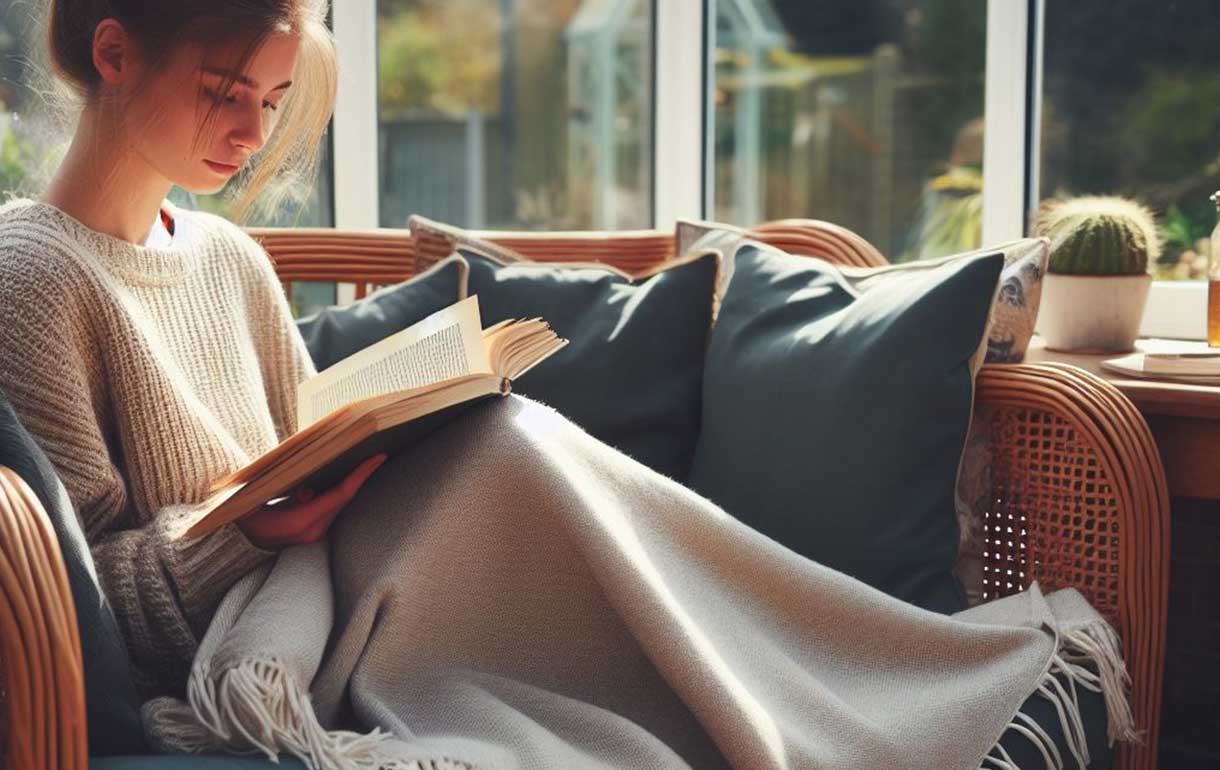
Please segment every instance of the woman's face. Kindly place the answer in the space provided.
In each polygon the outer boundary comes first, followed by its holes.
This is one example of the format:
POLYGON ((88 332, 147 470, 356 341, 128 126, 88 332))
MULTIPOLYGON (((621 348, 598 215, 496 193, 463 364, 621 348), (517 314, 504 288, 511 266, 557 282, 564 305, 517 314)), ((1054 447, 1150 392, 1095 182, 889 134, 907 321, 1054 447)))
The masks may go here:
POLYGON ((130 99, 125 114, 128 140, 133 151, 173 184, 192 192, 204 194, 219 191, 262 145, 273 129, 279 105, 290 87, 300 41, 296 35, 275 34, 267 39, 226 93, 219 93, 226 79, 227 63, 237 59, 237 50, 188 45, 170 59, 163 72, 132 79, 140 84, 137 94, 121 94, 130 99), (200 131, 211 109, 215 110, 210 130, 200 131))

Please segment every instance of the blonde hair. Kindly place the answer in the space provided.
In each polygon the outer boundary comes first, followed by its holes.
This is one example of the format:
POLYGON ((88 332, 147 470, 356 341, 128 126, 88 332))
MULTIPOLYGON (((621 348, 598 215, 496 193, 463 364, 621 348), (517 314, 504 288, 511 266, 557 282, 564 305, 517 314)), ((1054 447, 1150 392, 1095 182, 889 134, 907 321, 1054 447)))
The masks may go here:
MULTIPOLYGON (((218 93, 223 96, 272 34, 295 34, 300 41, 292 86, 279 103, 276 121, 267 140, 228 192, 233 197, 233 217, 242 222, 254 211, 271 217, 289 201, 303 205, 316 179, 321 143, 333 113, 337 89, 337 56, 333 37, 326 25, 327 0, 175 0, 173 9, 166 9, 163 0, 52 0, 47 11, 46 29, 50 69, 75 99, 78 107, 97 99, 101 81, 93 61, 93 37, 98 24, 109 17, 118 20, 142 52, 152 57, 149 72, 157 72, 182 42, 209 44, 243 42, 244 49, 218 93)), ((197 142, 211 129, 220 108, 220 96, 201 124, 197 142)))

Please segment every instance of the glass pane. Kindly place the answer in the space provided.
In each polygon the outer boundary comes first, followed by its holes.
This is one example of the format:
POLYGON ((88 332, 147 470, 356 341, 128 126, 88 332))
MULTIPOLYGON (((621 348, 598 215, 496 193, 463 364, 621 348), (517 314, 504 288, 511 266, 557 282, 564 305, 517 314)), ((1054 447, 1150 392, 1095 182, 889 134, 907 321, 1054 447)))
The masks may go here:
POLYGON ((787 217, 817 218, 846 226, 869 240, 893 261, 944 255, 978 247, 981 235, 982 145, 986 3, 976 0, 716 0, 713 101, 714 219, 745 225, 787 217))
POLYGON ((378 0, 380 223, 401 228, 412 213, 471 228, 568 229, 617 229, 649 227, 652 219, 652 0, 378 0))
POLYGON ((63 131, 51 120, 38 91, 45 79, 35 77, 35 67, 32 63, 38 47, 44 44, 34 25, 31 4, 10 0, 0 0, 0 190, 6 198, 12 196, 37 197, 46 186, 67 149, 67 138, 63 131))
POLYGON ((1046 9, 1040 193, 1043 198, 1087 194, 1111 194, 1133 197, 1155 212, 1163 240, 1162 256, 1155 269, 1158 278, 1168 281, 1205 278, 1208 236, 1217 218, 1208 196, 1220 187, 1220 49, 1215 38, 1217 6, 1207 0, 1048 0, 1046 9))

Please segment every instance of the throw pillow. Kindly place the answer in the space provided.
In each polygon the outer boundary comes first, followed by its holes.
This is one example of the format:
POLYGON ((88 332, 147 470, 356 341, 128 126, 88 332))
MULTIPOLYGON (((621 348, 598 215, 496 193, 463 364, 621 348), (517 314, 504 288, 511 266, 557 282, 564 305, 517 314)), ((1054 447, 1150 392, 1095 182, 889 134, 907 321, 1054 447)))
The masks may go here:
POLYGON ((130 659, 111 607, 98 580, 89 548, 68 494, 46 455, 21 423, 6 396, 0 392, 0 463, 14 471, 29 485, 48 515, 60 547, 76 612, 84 670, 88 751, 93 755, 141 754, 147 750, 139 714, 140 700, 132 678, 130 659))
POLYGON ((1001 276, 1001 287, 993 313, 993 322, 989 335, 986 359, 987 363, 1016 363, 1023 360, 1035 328, 1040 302, 1042 282, 1047 269, 1049 257, 1049 238, 1027 238, 1000 245, 989 250, 1004 252, 1005 266, 1001 276))
POLYGON ((452 256, 406 281, 380 289, 351 305, 326 308, 317 313, 297 320, 297 325, 317 369, 321 371, 366 347, 425 318, 465 297, 468 265, 461 257, 452 256))
POLYGON ((705 366, 702 426, 689 485, 749 525, 804 555, 926 609, 949 613, 964 608, 962 593, 952 574, 959 541, 953 493, 972 408, 974 377, 982 363, 989 314, 1004 261, 1000 253, 869 270, 846 271, 821 260, 790 255, 769 247, 747 246, 737 251, 735 271, 713 330, 705 366))
POLYGON ((571 343, 513 385, 516 391, 551 405, 593 435, 665 475, 679 480, 686 479, 699 429, 701 381, 720 259, 716 252, 670 262, 636 278, 614 268, 592 263, 505 263, 463 248, 460 252, 470 263, 469 294, 477 295, 485 326, 510 318, 541 317, 571 343))
POLYGON ((752 240, 746 230, 732 225, 712 222, 691 220, 679 220, 675 227, 676 254, 680 256, 687 256, 708 251, 718 251, 722 258, 721 278, 717 288, 717 297, 722 297, 732 276, 735 256, 738 250, 746 245, 759 245, 757 241, 752 240))
MULTIPOLYGON (((1040 302, 1041 286, 1049 258, 1049 240, 1045 238, 1026 238, 975 251, 938 259, 924 261, 934 264, 947 259, 963 258, 984 253, 1003 252, 1005 265, 1001 278, 1001 289, 995 300, 992 310, 986 358, 987 363, 1016 363, 1022 361, 1034 331, 1040 302)), ((731 276, 736 252, 745 245, 758 245, 745 229, 723 223, 680 219, 674 229, 678 255, 685 255, 705 250, 720 250, 724 259, 723 281, 727 283, 731 276)), ((845 270, 860 269, 844 266, 845 270)))
POLYGON ((492 258, 502 262, 526 261, 526 257, 512 249, 475 236, 461 228, 435 221, 419 215, 411 215, 408 219, 408 227, 415 245, 417 266, 422 268, 428 266, 460 249, 492 258))

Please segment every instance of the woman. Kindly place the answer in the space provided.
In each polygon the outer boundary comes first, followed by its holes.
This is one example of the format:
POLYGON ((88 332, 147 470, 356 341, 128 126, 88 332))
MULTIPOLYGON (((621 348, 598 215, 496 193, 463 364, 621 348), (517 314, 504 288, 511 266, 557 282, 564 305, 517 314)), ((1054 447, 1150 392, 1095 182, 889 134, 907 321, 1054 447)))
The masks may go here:
POLYGON ((55 463, 83 522, 102 580, 132 649, 140 684, 149 692, 163 692, 184 680, 198 634, 231 584, 282 546, 317 540, 383 457, 371 458, 338 487, 304 503, 268 508, 208 538, 183 544, 174 535, 192 520, 209 480, 239 467, 294 431, 296 383, 315 372, 265 253, 238 228, 217 217, 176 208, 164 199, 174 183, 199 193, 218 191, 261 150, 264 156, 247 183, 243 209, 286 164, 308 168, 330 116, 335 90, 335 55, 321 10, 299 2, 182 2, 166 14, 159 3, 119 0, 111 2, 53 2, 48 14, 53 69, 85 103, 71 147, 41 201, 12 201, 4 210, 2 386, 55 463), (83 267, 92 258, 114 270, 100 274, 83 267), (287 129, 275 136, 272 128, 283 113, 287 129))
POLYGON ((170 186, 211 193, 252 162, 241 210, 276 176, 311 166, 335 99, 335 57, 321 4, 306 0, 178 0, 171 9, 153 0, 52 0, 48 11, 53 68, 83 99, 73 146, 42 199, 12 201, 0 209, 0 385, 65 482, 124 633, 145 696, 147 729, 161 747, 288 750, 322 766, 595 767, 971 767, 1006 756, 995 742, 1015 730, 1050 757, 1042 731, 1014 717, 1016 706, 1038 688, 1057 703, 1071 733, 1075 697, 1052 680, 1105 689, 1116 735, 1126 734, 1120 664, 1105 622, 1060 593, 1045 600, 1035 591, 951 619, 922 612, 802 558, 738 523, 714 505, 596 441, 551 410, 515 397, 477 410, 372 475, 385 457, 370 458, 337 487, 310 500, 272 506, 197 541, 179 537, 198 516, 209 482, 249 462, 294 431, 296 385, 314 371, 266 254, 234 224, 165 202, 170 186), (336 733, 343 726, 391 732, 396 741, 336 733))

